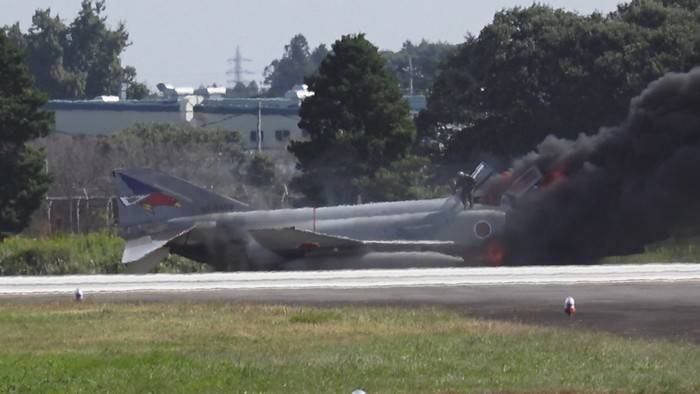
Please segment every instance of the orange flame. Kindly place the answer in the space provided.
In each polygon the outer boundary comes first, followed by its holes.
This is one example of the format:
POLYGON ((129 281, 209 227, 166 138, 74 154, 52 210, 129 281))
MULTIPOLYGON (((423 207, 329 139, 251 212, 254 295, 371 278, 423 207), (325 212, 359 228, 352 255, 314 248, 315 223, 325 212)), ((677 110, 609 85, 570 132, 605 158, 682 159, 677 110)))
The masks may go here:
POLYGON ((498 266, 502 265, 505 254, 505 247, 500 241, 496 240, 491 240, 487 245, 485 250, 484 257, 487 263, 492 266, 498 266))
POLYGON ((553 171, 547 174, 542 181, 541 184, 542 187, 546 187, 566 177, 565 171, 566 170, 562 168, 553 171))

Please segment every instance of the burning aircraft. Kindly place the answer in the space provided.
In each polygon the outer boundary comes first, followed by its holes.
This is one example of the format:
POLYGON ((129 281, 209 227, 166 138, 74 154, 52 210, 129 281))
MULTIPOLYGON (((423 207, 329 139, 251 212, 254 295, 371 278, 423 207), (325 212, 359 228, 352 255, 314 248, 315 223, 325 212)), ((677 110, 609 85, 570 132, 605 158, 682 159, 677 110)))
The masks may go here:
POLYGON ((122 261, 137 271, 147 271, 171 252, 224 269, 254 270, 279 269, 290 260, 307 262, 311 267, 328 257, 351 260, 373 253, 429 253, 463 257, 465 261, 495 264, 556 264, 591 263, 604 256, 639 252, 648 243, 665 239, 680 227, 690 227, 697 231, 700 220, 700 187, 696 181, 700 155, 700 67, 686 73, 671 73, 650 84, 640 95, 632 100, 627 118, 619 126, 602 128, 595 134, 583 134, 573 141, 549 136, 532 152, 514 161, 512 168, 499 174, 486 164, 480 164, 471 175, 467 206, 464 192, 440 199, 392 202, 330 207, 270 210, 253 210, 241 202, 214 194, 180 179, 149 169, 114 170, 114 176, 120 196, 119 223, 122 235, 127 241, 122 261))
MULTIPOLYGON (((700 164, 700 67, 685 73, 670 73, 653 82, 638 96, 631 100, 627 116, 619 125, 604 127, 591 134, 583 134, 573 140, 549 136, 531 152, 515 161, 510 173, 516 177, 531 171, 539 171, 542 175, 536 186, 519 196, 515 208, 508 215, 508 224, 504 241, 508 251, 506 264, 578 264, 595 262, 604 256, 638 253, 644 250, 644 246, 680 234, 697 234, 700 228, 700 185, 697 181, 700 164)), ((508 176, 499 176, 489 180, 490 188, 498 190, 502 181, 507 181, 508 176)))
MULTIPOLYGON (((439 199, 374 203, 328 207, 267 210, 252 210, 246 203, 218 195, 183 180, 152 169, 118 169, 113 172, 120 203, 118 220, 122 236, 127 240, 122 260, 131 272, 148 272, 171 252, 225 270, 266 270, 283 269, 289 261, 304 261, 310 267, 330 258, 351 261, 372 253, 428 253, 462 257, 470 263, 487 262, 497 265, 504 256, 499 241, 505 225, 505 211, 496 205, 476 204, 467 206, 457 195, 439 199)), ((493 174, 493 169, 483 163, 472 172, 474 194, 493 174)))

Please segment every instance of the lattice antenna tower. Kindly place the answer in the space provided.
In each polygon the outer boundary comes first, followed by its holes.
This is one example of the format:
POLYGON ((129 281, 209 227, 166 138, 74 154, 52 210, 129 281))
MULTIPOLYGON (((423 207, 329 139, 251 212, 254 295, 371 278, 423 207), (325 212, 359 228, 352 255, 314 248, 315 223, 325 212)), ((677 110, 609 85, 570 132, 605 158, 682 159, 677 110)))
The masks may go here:
POLYGON ((233 79, 226 80, 230 87, 234 87, 238 82, 244 83, 243 79, 243 75, 251 75, 255 72, 243 68, 243 62, 249 62, 253 59, 244 58, 241 54, 239 46, 237 44, 236 49, 235 56, 227 60, 231 67, 226 73, 228 75, 233 77, 233 79))

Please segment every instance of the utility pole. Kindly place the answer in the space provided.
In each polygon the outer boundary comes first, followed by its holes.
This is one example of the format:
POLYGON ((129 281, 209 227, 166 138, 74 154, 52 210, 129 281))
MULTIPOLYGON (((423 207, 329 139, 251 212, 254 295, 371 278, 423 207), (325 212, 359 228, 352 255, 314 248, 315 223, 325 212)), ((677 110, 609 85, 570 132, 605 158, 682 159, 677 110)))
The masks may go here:
POLYGON ((409 56, 409 93, 412 97, 414 95, 414 91, 413 80, 414 73, 412 60, 412 56, 409 56))
POLYGON ((257 137, 257 150, 258 152, 262 152, 262 142, 263 136, 262 127, 261 106, 261 102, 259 99, 257 103, 258 104, 258 108, 257 137))

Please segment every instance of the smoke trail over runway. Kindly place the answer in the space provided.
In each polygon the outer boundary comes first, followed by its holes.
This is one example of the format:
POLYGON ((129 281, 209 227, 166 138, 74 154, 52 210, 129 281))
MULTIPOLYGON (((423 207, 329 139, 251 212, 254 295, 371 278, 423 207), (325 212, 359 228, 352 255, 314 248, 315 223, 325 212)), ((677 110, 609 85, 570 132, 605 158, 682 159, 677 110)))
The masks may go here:
POLYGON ((576 141, 547 137, 535 150, 515 162, 513 172, 516 176, 535 164, 545 176, 539 188, 522 197, 508 219, 508 264, 560 264, 592 261, 603 256, 633 252, 641 249, 645 244, 667 238, 678 226, 698 224, 700 209, 700 67, 688 73, 667 75, 652 83, 637 97, 632 100, 627 118, 620 126, 601 129, 596 135, 581 135, 576 141))

